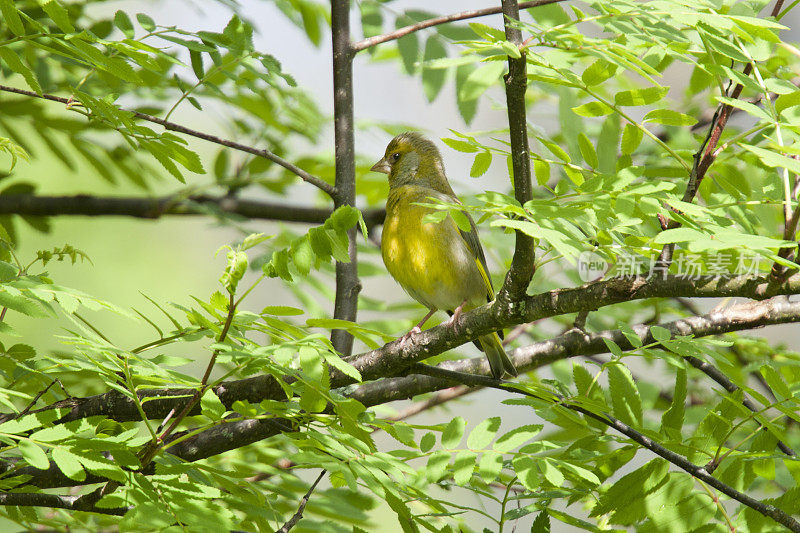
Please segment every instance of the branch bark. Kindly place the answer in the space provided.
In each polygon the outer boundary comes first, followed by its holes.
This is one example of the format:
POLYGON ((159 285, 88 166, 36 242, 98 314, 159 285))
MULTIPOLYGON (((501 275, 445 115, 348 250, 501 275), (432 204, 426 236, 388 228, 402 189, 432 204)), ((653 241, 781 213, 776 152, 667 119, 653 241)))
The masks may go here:
MULTIPOLYGON (((167 215, 186 216, 208 215, 217 212, 241 216, 246 218, 315 224, 324 222, 332 213, 332 209, 303 206, 294 206, 264 201, 244 199, 229 196, 193 195, 185 196, 178 194, 150 198, 142 197, 100 197, 88 195, 62 196, 10 195, 0 196, 0 215, 12 214, 34 216, 61 216, 66 215, 89 216, 124 216, 148 219, 157 219, 167 215)), ((369 209, 362 213, 368 228, 380 225, 385 217, 385 209, 369 209)))
MULTIPOLYGON (((333 56, 334 131, 335 135, 335 180, 336 188, 333 196, 335 207, 347 205, 355 206, 355 170, 352 65, 354 54, 350 37, 350 0, 331 0, 333 56)), ((361 286, 358 276, 356 248, 357 228, 352 228, 348 233, 350 262, 346 263, 336 262, 336 291, 334 307, 334 318, 354 322, 357 316, 358 296, 361 286)), ((352 354, 353 336, 345 330, 336 329, 331 332, 331 341, 335 349, 343 356, 352 354)))
POLYGON ((80 496, 63 496, 54 494, 38 493, 0 493, 0 506, 44 507, 97 513, 107 515, 122 516, 130 509, 126 508, 98 508, 94 506, 87 506, 81 505, 79 501, 80 496))
MULTIPOLYGON (((302 179, 318 188, 330 196, 334 194, 334 187, 320 178, 312 175, 304 170, 266 149, 260 149, 196 130, 144 113, 126 110, 133 116, 141 120, 161 125, 166 129, 204 140, 210 142, 267 159, 288 170, 302 179)), ((75 105, 76 101, 45 93, 41 94, 0 84, 0 91, 56 102, 66 105, 75 105)))
MULTIPOLYGON (((505 86, 510 137, 514 192, 516 200, 523 206, 532 199, 532 188, 530 164, 530 153, 527 132, 526 103, 525 97, 527 88, 526 55, 522 50, 519 58, 508 57, 509 71, 505 78, 505 86)), ((506 301, 513 302, 524 297, 535 270, 535 248, 533 238, 519 230, 515 230, 515 247, 512 263, 498 298, 506 301)), ((523 46, 521 30, 514 23, 519 21, 519 7, 516 0, 502 0, 502 9, 506 39, 521 50, 523 46)))

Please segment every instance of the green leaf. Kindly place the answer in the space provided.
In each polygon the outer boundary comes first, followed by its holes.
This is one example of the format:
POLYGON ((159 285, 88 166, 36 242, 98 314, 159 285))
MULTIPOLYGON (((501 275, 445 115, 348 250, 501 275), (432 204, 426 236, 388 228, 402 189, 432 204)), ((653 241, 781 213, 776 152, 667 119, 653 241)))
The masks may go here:
POLYGON ((53 460, 62 473, 69 478, 78 481, 83 481, 86 477, 86 473, 80 462, 78 457, 65 448, 59 446, 54 448, 53 447, 52 456, 53 460))
POLYGON ((423 435, 419 442, 419 447, 421 452, 426 453, 432 449, 436 441, 435 436, 432 432, 428 432, 424 435, 423 435))
POLYGON ((615 95, 615 105, 620 106, 640 106, 652 104, 662 99, 669 91, 669 87, 648 87, 646 88, 624 91, 620 92, 615 95))
POLYGON ((143 13, 139 13, 135 16, 137 20, 144 30, 151 32, 156 29, 156 25, 151 17, 143 13))
POLYGON ((114 19, 114 25, 129 39, 133 39, 135 35, 134 27, 132 22, 128 15, 122 10, 118 10, 115 14, 114 19))
POLYGON ((621 153, 627 155, 632 154, 639 145, 643 137, 643 133, 641 129, 635 125, 630 123, 626 123, 622 136, 620 147, 621 153))
POLYGON ((603 123, 600 134, 598 137, 596 149, 598 155, 599 163, 598 170, 603 173, 610 174, 615 173, 618 154, 618 147, 620 139, 621 127, 620 116, 616 113, 609 116, 603 123))
POLYGON ((0 47, 0 58, 6 65, 9 68, 16 73, 22 75, 29 87, 36 93, 41 94, 42 90, 34 72, 26 65, 21 61, 19 55, 7 47, 0 47))
MULTIPOLYGON (((683 368, 678 368, 677 373, 672 402, 669 409, 662 414, 661 423, 662 431, 667 430, 674 430, 670 436, 676 437, 680 435, 681 428, 683 427, 685 411, 685 404, 687 393, 687 371, 683 368)), ((668 436, 671 433, 667 431, 668 436)))
POLYGON ((599 101, 592 101, 572 108, 572 111, 576 114, 585 117, 595 117, 608 115, 614 111, 613 108, 599 101))
POLYGON ((545 509, 535 518, 532 524, 531 529, 531 533, 550 533, 551 531, 550 517, 548 513, 547 509, 545 509))
POLYGON ((492 417, 484 420, 470 432, 467 441, 467 445, 470 449, 477 450, 483 450, 493 440, 499 429, 501 424, 501 417, 492 417))
MULTIPOLYGON (((398 51, 400 55, 404 69, 407 74, 414 74, 417 68, 417 64, 420 59, 420 50, 418 37, 416 33, 412 33, 398 39, 397 42, 398 51)), ((405 25, 400 23, 401 18, 397 18, 397 27, 402 27, 405 25)))
POLYGON ((479 151, 478 147, 468 142, 456 139, 446 138, 440 139, 449 147, 460 152, 469 153, 473 153, 479 151))
MULTIPOLYGON (((205 73, 201 52, 194 50, 189 50, 190 56, 191 66, 194 73, 198 80, 200 80, 204 77, 205 73)), ((224 151, 220 153, 228 153, 224 151)), ((215 171, 217 170, 215 164, 215 171)))
POLYGON ((665 125, 676 126, 691 126, 697 123, 697 119, 689 115, 672 110, 666 109, 656 109, 647 113, 644 118, 644 122, 651 122, 665 125))
POLYGON ((504 453, 510 452, 515 449, 521 446, 538 434, 543 429, 543 425, 523 425, 512 430, 501 436, 493 445, 493 449, 499 452, 504 453))
POLYGON ((531 491, 537 491, 541 489, 540 484, 539 467, 538 469, 537 460, 532 457, 525 455, 518 455, 512 460, 512 465, 519 480, 525 488, 531 491))
POLYGON ((538 159, 533 161, 534 172, 537 180, 538 185, 543 186, 547 184, 550 178, 550 166, 548 162, 538 159))
POLYGON ((39 469, 44 470, 48 469, 50 465, 48 458, 46 454, 39 445, 27 439, 23 439, 18 442, 18 446, 23 458, 32 466, 39 469))
POLYGON ((287 306, 267 306, 262 309, 261 314, 271 315, 276 316, 296 316, 304 314, 303 310, 298 308, 287 306))
POLYGON ((629 370, 621 363, 619 364, 613 364, 608 367, 609 390, 611 397, 614 416, 629 425, 641 425, 643 416, 641 400, 638 389, 629 370))
POLYGON ((443 431, 441 437, 441 443, 443 447, 451 449, 457 447, 463 437, 466 425, 466 421, 461 417, 456 417, 449 422, 443 431))
MULTIPOLYGON (((423 64, 422 75, 422 82, 425 95, 428 101, 431 102, 437 97, 443 86, 446 80, 447 70, 426 68, 423 64)), ((423 55, 423 60, 427 62, 433 60, 443 58, 447 56, 447 50, 441 42, 439 36, 432 35, 427 39, 423 55)))
POLYGON ((800 91, 796 90, 792 92, 787 94, 783 94, 778 97, 775 102, 775 108, 777 113, 779 114, 785 110, 795 106, 800 105, 800 91))
POLYGON ((492 159, 492 155, 490 151, 485 151, 477 154, 473 162, 470 172, 470 177, 479 177, 486 173, 491 165, 492 159))
POLYGON ((606 492, 602 494, 598 502, 590 512, 590 516, 600 516, 608 513, 616 509, 623 508, 635 501, 639 500, 657 488, 663 483, 668 472, 669 463, 661 459, 654 459, 642 467, 622 477, 609 488, 606 492))
POLYGON ((471 478, 475 467, 477 454, 475 452, 468 450, 462 450, 456 454, 453 464, 453 474, 454 482, 461 487, 467 485, 471 478))
POLYGON ((464 81, 462 86, 458 89, 458 99, 466 101, 474 100, 480 97, 487 89, 498 81, 505 69, 505 63, 494 61, 487 63, 471 72, 464 81))
POLYGON ((780 373, 770 365, 761 365, 760 372, 778 399, 792 398, 792 394, 786 383, 780 373))
POLYGON ((754 154, 758 157, 763 165, 773 168, 785 168, 794 173, 800 173, 800 161, 760 147, 743 144, 741 144, 742 147, 754 154))
POLYGON ((213 420, 220 420, 226 411, 227 410, 213 390, 210 388, 206 390, 201 399, 201 410, 203 415, 213 420))
POLYGON ((564 476, 556 466, 554 462, 547 458, 540 459, 539 465, 540 469, 546 480, 556 487, 561 487, 565 480, 564 476))
POLYGON ((14 6, 14 0, 0 0, 0 12, 4 21, 8 26, 12 33, 18 36, 21 36, 25 34, 25 30, 17 10, 14 6))
POLYGON ((70 33, 76 31, 70 20, 67 10, 56 0, 50 0, 42 4, 42 9, 64 33, 70 33))
POLYGON ((471 123, 477 111, 478 99, 464 100, 461 96, 464 86, 469 76, 477 69, 472 63, 461 65, 456 68, 456 81, 455 86, 457 105, 460 115, 467 124, 471 123))
POLYGON ((596 151, 592 143, 586 135, 582 131, 578 137, 579 148, 584 161, 592 168, 596 168, 599 163, 596 151))
POLYGON ((490 483, 497 479, 502 469, 504 461, 501 453, 490 451, 483 452, 483 454, 479 462, 478 469, 478 473, 486 483, 490 483))
POLYGON ((705 240, 709 239, 710 236, 693 228, 683 227, 665 230, 659 233, 652 241, 656 244, 664 244, 690 241, 705 240))
POLYGON ((344 360, 336 354, 326 352, 323 354, 327 363, 334 368, 358 382, 362 382, 362 377, 359 371, 352 365, 344 360))
POLYGON ((617 65, 608 62, 602 59, 598 59, 584 71, 581 77, 582 81, 588 86, 591 87, 602 83, 612 77, 615 73, 617 69, 617 65))

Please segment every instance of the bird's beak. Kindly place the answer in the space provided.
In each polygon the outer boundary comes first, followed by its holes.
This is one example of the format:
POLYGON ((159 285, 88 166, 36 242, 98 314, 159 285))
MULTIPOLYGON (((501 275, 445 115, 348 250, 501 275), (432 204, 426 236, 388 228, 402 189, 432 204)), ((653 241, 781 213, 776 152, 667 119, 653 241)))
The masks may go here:
POLYGON ((376 172, 378 172, 386 174, 390 174, 391 168, 389 162, 385 159, 387 158, 383 158, 373 165, 370 170, 376 172))

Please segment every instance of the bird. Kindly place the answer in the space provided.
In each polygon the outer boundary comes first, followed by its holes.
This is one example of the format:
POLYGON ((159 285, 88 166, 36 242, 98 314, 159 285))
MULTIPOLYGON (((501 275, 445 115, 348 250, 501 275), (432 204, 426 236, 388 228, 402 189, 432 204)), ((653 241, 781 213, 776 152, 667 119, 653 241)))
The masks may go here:
MULTIPOLYGON (((417 204, 431 203, 431 199, 453 204, 461 204, 446 178, 442 156, 434 143, 419 132, 409 131, 396 136, 389 143, 382 158, 372 167, 372 171, 388 174, 389 189, 381 243, 382 258, 389 273, 412 298, 428 308, 429 313, 399 340, 404 345, 412 334, 420 331, 423 324, 438 310, 443 310, 452 316, 448 323, 455 331, 462 313, 494 300, 494 291, 475 223, 467 211, 461 211, 469 223, 470 231, 463 231, 449 214, 439 222, 423 220, 426 214, 434 213, 436 209, 417 204)), ((517 371, 504 349, 497 331, 477 338, 475 343, 486 354, 493 378, 500 379, 505 372, 517 377, 517 371)))

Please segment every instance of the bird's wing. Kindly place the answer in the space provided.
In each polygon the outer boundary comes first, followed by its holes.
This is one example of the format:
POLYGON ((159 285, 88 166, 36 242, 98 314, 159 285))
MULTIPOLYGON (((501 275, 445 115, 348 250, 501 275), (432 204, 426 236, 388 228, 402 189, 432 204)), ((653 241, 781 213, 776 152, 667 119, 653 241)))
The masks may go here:
MULTIPOLYGON (((493 301, 495 295, 491 279, 488 273, 488 268, 484 252, 479 241, 477 227, 473 219, 467 211, 461 211, 470 223, 470 231, 464 231, 456 225, 461 236, 468 249, 474 258, 478 269, 485 285, 487 297, 487 302, 493 301)), ((457 198, 431 189, 424 194, 429 198, 436 199, 448 203, 461 203, 457 198)))
POLYGON ((487 291, 487 302, 492 301, 495 295, 491 279, 488 273, 488 268, 484 252, 480 243, 478 236, 477 228, 472 218, 466 211, 461 211, 467 218, 470 224, 470 231, 466 232, 459 228, 460 234, 475 258, 476 264, 483 280, 487 291))

